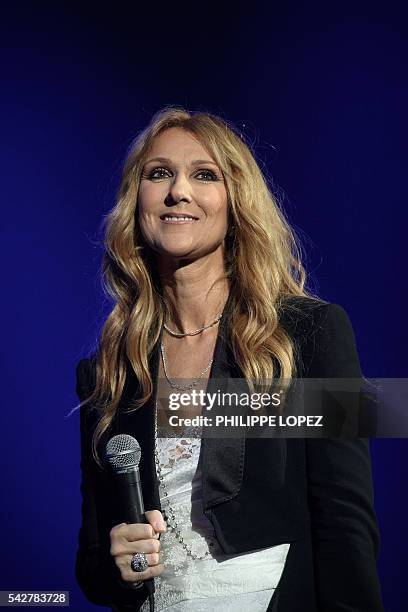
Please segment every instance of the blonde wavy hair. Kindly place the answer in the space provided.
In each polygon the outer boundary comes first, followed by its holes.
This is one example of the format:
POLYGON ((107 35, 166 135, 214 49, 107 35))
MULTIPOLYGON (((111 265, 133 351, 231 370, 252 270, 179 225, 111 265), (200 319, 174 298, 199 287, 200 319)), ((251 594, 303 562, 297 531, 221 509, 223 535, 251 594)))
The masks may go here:
POLYGON ((114 301, 114 306, 103 326, 96 357, 96 385, 93 394, 82 403, 95 402, 99 406, 100 417, 93 435, 92 453, 100 466, 97 450, 99 440, 114 418, 124 389, 128 363, 132 367, 140 385, 141 397, 134 402, 132 409, 137 409, 152 396, 153 383, 149 365, 149 356, 159 338, 166 311, 166 306, 153 255, 142 238, 136 214, 140 178, 145 160, 154 139, 165 130, 172 127, 182 128, 196 137, 216 162, 223 174, 228 198, 229 225, 225 242, 225 275, 230 287, 228 316, 229 324, 229 344, 238 365, 250 386, 265 379, 290 380, 295 374, 295 348, 279 322, 279 308, 283 299, 292 296, 310 296, 305 287, 305 271, 301 262, 300 249, 294 234, 276 200, 250 149, 241 138, 232 124, 208 112, 190 112, 180 107, 169 106, 156 113, 149 124, 136 138, 127 156, 115 206, 106 217, 105 251, 102 267, 103 285, 114 301))

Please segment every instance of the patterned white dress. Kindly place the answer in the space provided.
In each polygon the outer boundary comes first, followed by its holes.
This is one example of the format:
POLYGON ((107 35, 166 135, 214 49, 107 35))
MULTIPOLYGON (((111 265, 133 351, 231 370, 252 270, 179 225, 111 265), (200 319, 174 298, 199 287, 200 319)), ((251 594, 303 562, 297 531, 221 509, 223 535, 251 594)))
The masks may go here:
MULTIPOLYGON (((187 553, 171 528, 172 521, 169 517, 167 532, 161 536, 161 548, 165 570, 155 581, 156 587, 155 600, 157 612, 207 612, 211 610, 226 612, 249 610, 253 612, 265 612, 282 573, 290 545, 286 543, 269 548, 238 555, 225 555, 220 548, 211 523, 203 513, 201 491, 200 449, 201 438, 157 438, 158 458, 163 481, 160 485, 160 499, 164 513, 169 502, 174 511, 178 527, 181 531, 184 541, 192 552, 201 557, 208 553, 206 558, 195 559, 187 553), (164 487, 168 496, 164 496, 164 487)), ((148 601, 141 608, 142 612, 148 612, 148 601)))

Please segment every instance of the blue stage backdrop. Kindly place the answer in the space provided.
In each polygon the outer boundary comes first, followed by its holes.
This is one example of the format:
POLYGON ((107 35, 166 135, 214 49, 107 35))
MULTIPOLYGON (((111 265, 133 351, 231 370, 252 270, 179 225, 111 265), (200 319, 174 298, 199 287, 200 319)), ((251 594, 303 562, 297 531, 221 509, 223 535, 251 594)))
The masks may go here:
MULTIPOLYGON (((134 135, 163 105, 176 104, 217 113, 239 125, 282 197, 289 218, 303 238, 315 290, 325 299, 344 305, 353 323, 364 371, 367 377, 406 377, 405 349, 407 337, 403 312, 407 187, 407 23, 402 6, 376 3, 287 3, 275 9, 256 3, 228 6, 218 3, 183 7, 152 5, 146 9, 104 8, 21 4, 3 13, 2 159, 3 335, 2 363, 4 398, 2 414, 3 456, 2 511, 3 553, 1 589, 61 589, 71 591, 71 609, 82 612, 95 609, 81 594, 74 580, 74 562, 80 517, 78 413, 65 417, 76 404, 74 370, 76 362, 91 350, 109 305, 103 298, 98 278, 102 249, 99 225, 113 203, 123 158, 134 135)), ((399 612, 408 609, 408 598, 402 572, 407 560, 407 440, 372 440, 375 500, 382 536, 379 566, 386 611, 399 612)))

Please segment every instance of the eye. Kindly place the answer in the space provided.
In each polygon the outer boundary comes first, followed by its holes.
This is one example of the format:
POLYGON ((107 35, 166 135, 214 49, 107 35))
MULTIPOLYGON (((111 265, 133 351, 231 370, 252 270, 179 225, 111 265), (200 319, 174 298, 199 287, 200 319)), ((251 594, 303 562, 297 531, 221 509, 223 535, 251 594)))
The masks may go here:
POLYGON ((169 175, 169 171, 166 169, 162 167, 158 167, 153 169, 148 173, 147 178, 151 180, 165 178, 165 174, 163 173, 167 173, 167 177, 169 175))
MULTIPOLYGON (((206 169, 202 169, 204 170, 197 171, 199 172, 195 175, 197 179, 199 176, 200 175, 206 175, 207 178, 203 179, 205 180, 215 181, 219 180, 216 174, 210 170, 206 169)), ((203 180, 202 179, 198 179, 201 180, 203 180)))
MULTIPOLYGON (((167 178, 173 174, 167 169, 163 167, 156 167, 142 175, 143 178, 147 178, 149 180, 159 180, 167 178)), ((212 171, 208 169, 203 169, 196 172, 195 177, 196 178, 201 181, 215 181, 219 180, 216 174, 212 171)))

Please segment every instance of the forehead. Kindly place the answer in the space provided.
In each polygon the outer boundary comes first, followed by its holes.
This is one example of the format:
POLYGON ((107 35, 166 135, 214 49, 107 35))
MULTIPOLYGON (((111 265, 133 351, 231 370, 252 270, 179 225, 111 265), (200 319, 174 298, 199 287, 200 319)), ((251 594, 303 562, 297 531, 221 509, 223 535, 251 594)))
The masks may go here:
POLYGON ((212 157, 195 135, 181 128, 173 127, 175 128, 169 128, 154 138, 148 152, 147 159, 151 157, 164 157, 178 161, 182 161, 197 157, 214 161, 212 157))

